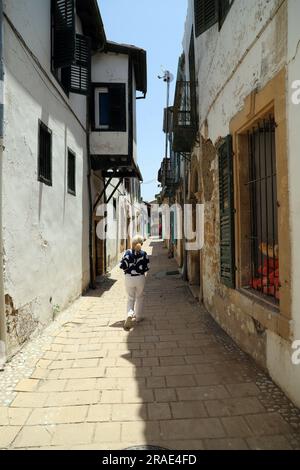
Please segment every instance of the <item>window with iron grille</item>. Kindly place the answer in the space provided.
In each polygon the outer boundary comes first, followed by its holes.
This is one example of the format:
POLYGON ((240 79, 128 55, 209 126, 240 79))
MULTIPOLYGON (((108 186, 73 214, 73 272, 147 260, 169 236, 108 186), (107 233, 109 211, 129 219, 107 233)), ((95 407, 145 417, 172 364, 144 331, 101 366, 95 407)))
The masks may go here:
POLYGON ((52 134, 48 127, 40 121, 39 124, 39 132, 38 155, 38 180, 52 187, 52 134))
POLYGON ((203 33, 218 21, 218 0, 194 0, 194 6, 195 28, 195 33, 196 37, 203 33))
POLYGON ((69 148, 68 150, 68 180, 67 184, 68 188, 68 193, 69 193, 75 196, 76 194, 76 156, 69 148))
POLYGON ((276 165, 275 132, 275 119, 271 116, 259 122, 248 133, 248 180, 246 184, 249 193, 250 217, 249 231, 250 253, 250 287, 255 290, 274 299, 279 300, 279 291, 280 285, 279 276, 278 243, 278 221, 277 198, 276 165))
POLYGON ((51 19, 52 23, 51 32, 52 59, 51 66, 52 72, 63 88, 66 93, 72 92, 78 94, 89 95, 91 68, 91 43, 90 38, 76 33, 76 15, 75 0, 51 0, 51 19))

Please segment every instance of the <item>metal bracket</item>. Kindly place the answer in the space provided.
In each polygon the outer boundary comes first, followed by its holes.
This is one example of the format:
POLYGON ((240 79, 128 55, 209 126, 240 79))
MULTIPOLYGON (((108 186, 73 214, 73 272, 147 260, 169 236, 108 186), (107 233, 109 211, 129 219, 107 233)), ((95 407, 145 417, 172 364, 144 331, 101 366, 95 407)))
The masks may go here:
POLYGON ((106 202, 108 204, 114 195, 116 191, 117 191, 123 180, 123 178, 120 178, 118 183, 117 186, 116 185, 113 191, 106 202))
POLYGON ((94 202, 93 210, 95 210, 103 195, 104 195, 107 188, 110 185, 112 178, 111 176, 105 184, 103 189, 97 199, 95 203, 94 202))

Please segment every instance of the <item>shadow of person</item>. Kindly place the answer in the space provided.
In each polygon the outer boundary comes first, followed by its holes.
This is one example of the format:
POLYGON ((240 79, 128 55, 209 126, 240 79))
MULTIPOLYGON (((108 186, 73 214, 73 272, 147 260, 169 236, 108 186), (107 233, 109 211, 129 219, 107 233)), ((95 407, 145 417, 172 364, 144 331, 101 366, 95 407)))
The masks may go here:
MULTIPOLYGON (((143 321, 138 323, 133 322, 127 337, 127 353, 122 357, 128 361, 131 368, 131 376, 124 381, 124 401, 130 414, 128 422, 123 424, 124 432, 126 436, 127 447, 133 450, 142 449, 172 449, 173 444, 171 436, 167 433, 164 423, 172 419, 171 403, 176 400, 175 390, 169 387, 166 378, 166 368, 164 364, 170 363, 181 364, 182 358, 176 359, 174 349, 177 345, 171 338, 169 342, 167 336, 173 334, 170 316, 170 296, 179 300, 181 293, 175 291, 179 283, 183 282, 179 279, 161 279, 156 275, 163 270, 167 271, 170 267, 170 261, 167 257, 162 241, 151 241, 146 250, 150 257, 150 270, 147 276, 144 295, 143 321), (161 343, 161 339, 167 339, 161 343)), ((173 269, 175 262, 171 262, 173 269)))

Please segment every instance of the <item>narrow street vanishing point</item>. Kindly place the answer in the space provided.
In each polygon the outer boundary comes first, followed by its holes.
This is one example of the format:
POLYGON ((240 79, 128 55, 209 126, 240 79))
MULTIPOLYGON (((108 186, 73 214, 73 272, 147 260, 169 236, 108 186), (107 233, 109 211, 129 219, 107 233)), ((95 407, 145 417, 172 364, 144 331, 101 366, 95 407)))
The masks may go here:
POLYGON ((145 245, 151 257, 151 270, 147 279, 145 297, 145 321, 126 333, 123 328, 125 313, 125 294, 122 271, 117 268, 93 291, 82 297, 39 336, 25 346, 0 374, 0 447, 10 449, 125 449, 131 446, 152 445, 170 449, 300 449, 300 413, 261 369, 238 348, 194 299, 185 283, 176 272, 176 262, 167 258, 167 251, 159 240, 151 239, 145 245))

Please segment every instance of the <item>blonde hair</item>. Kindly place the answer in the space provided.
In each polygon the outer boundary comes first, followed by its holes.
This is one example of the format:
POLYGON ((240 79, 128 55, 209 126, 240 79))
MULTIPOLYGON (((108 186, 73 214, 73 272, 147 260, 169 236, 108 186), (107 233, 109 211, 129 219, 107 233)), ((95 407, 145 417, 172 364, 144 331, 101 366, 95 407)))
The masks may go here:
POLYGON ((140 251, 144 242, 144 238, 140 235, 135 235, 132 240, 131 245, 132 245, 132 249, 137 249, 135 250, 140 251))

